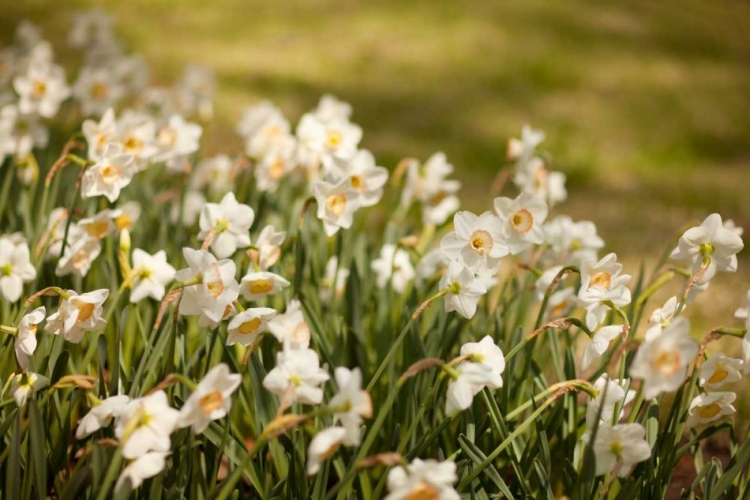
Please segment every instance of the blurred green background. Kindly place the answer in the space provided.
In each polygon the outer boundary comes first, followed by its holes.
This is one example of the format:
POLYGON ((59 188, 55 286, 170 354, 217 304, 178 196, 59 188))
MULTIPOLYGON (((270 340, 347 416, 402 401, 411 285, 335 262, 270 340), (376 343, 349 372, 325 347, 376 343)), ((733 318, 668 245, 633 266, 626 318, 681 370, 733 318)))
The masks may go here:
MULTIPOLYGON (((502 2, 478 1, 342 1, 252 2, 245 0, 131 0, 115 2, 0 0, 0 37, 8 41, 18 20, 28 18, 42 26, 48 39, 63 44, 72 12, 99 5, 115 17, 117 30, 129 48, 146 56, 157 82, 174 82, 186 63, 213 66, 218 77, 217 124, 209 130, 211 151, 240 152, 240 142, 231 131, 244 106, 264 97, 274 100, 294 122, 327 91, 354 104, 354 120, 366 130, 362 146, 372 150, 381 164, 391 167, 404 156, 425 157, 438 149, 446 152, 464 185, 464 207, 478 211, 492 208, 488 186, 504 162, 506 141, 528 123, 547 132, 546 150, 554 157, 554 167, 568 174, 569 201, 555 210, 595 221, 609 246, 630 262, 633 275, 640 258, 657 257, 670 237, 690 219, 701 219, 714 210, 750 228, 750 3, 720 0, 603 2, 586 0, 502 2)), ((734 324, 731 315, 750 287, 745 256, 736 275, 719 277, 694 314, 706 321, 734 324)))

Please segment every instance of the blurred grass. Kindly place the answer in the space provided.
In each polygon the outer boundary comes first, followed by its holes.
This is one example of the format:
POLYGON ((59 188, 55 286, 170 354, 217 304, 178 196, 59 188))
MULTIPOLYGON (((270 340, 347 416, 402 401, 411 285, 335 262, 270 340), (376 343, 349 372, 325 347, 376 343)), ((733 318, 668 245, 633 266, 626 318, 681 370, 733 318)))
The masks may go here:
MULTIPOLYGON (((354 105, 354 120, 365 128, 363 146, 374 151, 381 164, 392 166, 403 156, 425 157, 438 149, 445 151, 465 184, 464 203, 468 209, 485 210, 491 206, 487 187, 504 161, 505 142, 527 122, 548 132, 546 148, 569 178, 570 200, 558 210, 597 222, 609 248, 627 257, 634 273, 641 256, 655 257, 672 234, 691 218, 701 219, 714 210, 750 229, 750 129, 747 125, 750 112, 750 4, 735 1, 599 2, 589 0, 502 2, 386 1, 362 3, 335 1, 260 2, 243 0, 132 0, 115 2, 0 0, 0 38, 10 39, 15 22, 26 17, 40 24, 51 41, 63 42, 72 11, 100 4, 115 17, 118 31, 129 48, 146 55, 157 81, 172 82, 187 62, 213 66, 219 79, 218 124, 210 130, 211 150, 239 151, 239 141, 230 133, 244 106, 260 98, 272 98, 293 120, 316 103, 321 93, 330 92, 354 105)), ((697 309, 698 318, 726 323, 750 286, 745 257, 739 274, 718 278, 710 302, 697 309)))

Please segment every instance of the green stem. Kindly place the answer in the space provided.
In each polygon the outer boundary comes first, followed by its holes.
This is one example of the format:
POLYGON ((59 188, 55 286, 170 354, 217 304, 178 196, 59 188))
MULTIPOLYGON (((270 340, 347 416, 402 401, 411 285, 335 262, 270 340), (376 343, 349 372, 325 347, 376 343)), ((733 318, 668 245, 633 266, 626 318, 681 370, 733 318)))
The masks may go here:
POLYGON ((117 476, 122 460, 122 449, 118 447, 108 469, 103 482, 96 499, 99 500, 104 500, 111 496, 109 495, 111 486, 117 476))

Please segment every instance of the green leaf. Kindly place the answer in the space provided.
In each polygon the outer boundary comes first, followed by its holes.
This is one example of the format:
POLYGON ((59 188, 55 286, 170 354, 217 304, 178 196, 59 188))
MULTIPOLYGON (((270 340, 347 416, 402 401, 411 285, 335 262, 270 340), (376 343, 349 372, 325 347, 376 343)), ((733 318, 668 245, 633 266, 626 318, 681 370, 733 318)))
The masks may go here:
MULTIPOLYGON (((473 442, 469 441, 466 436, 462 434, 459 437, 459 444, 466 455, 477 465, 481 465, 487 457, 473 442)), ((498 472, 494 465, 490 465, 484 469, 484 472, 488 477, 498 488, 505 498, 512 499, 514 498, 510 490, 498 472)))
POLYGON ((16 499, 21 498, 19 489, 21 482, 21 452, 22 432, 20 411, 16 411, 14 421, 13 430, 10 439, 10 444, 8 460, 6 468, 6 476, 5 497, 9 499, 16 499))
POLYGON ((29 442, 29 450, 34 472, 35 482, 37 493, 40 498, 46 498, 47 494, 47 468, 46 445, 44 426, 36 400, 32 399, 29 402, 29 424, 30 428, 29 433, 30 437, 29 442))

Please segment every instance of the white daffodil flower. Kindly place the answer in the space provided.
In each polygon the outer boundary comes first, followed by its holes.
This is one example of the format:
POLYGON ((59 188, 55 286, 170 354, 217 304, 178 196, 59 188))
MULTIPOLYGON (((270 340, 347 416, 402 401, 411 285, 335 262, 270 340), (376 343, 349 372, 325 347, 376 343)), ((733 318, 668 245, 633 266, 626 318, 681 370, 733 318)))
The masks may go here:
POLYGON ((330 300, 334 295, 339 298, 343 295, 350 272, 348 268, 338 268, 338 258, 334 255, 327 262, 323 279, 321 284, 322 288, 320 293, 322 300, 330 300))
POLYGON ((614 471, 621 477, 627 477, 635 464, 647 460, 651 457, 651 447, 645 439, 645 428, 639 424, 621 424, 613 426, 602 424, 598 429, 593 447, 595 456, 596 474, 598 476, 614 471))
POLYGON ((203 208, 206 204, 206 199, 204 195, 197 191, 187 191, 184 197, 184 202, 182 206, 180 205, 181 201, 177 200, 172 206, 169 216, 170 222, 174 224, 181 223, 186 227, 192 227, 196 222, 203 208))
POLYGON ((232 404, 231 395, 241 385, 242 375, 230 373, 228 365, 221 363, 212 368, 198 384, 196 388, 185 402, 180 412, 180 418, 178 422, 178 427, 191 427, 195 434, 201 434, 212 421, 225 417, 231 409, 232 404))
POLYGON ((134 174, 134 157, 122 151, 120 147, 114 144, 109 144, 102 155, 93 165, 86 169, 82 179, 81 195, 84 199, 96 196, 104 196, 111 202, 117 201, 122 189, 130 184, 134 174))
POLYGON ((301 148, 310 151, 325 168, 329 169, 333 167, 335 159, 350 159, 355 155, 363 134, 361 128, 345 119, 332 120, 325 122, 313 114, 307 112, 300 120, 296 130, 296 135, 301 148))
POLYGON ((156 135, 156 124, 153 118, 148 114, 126 110, 118 122, 118 131, 116 139, 116 143, 120 145, 125 153, 131 155, 136 159, 135 166, 136 171, 140 171, 146 168, 150 161, 158 159, 156 157, 160 150, 156 135))
POLYGON ((89 237, 101 241, 113 231, 114 227, 110 210, 103 210, 91 216, 80 220, 77 225, 85 230, 89 237))
POLYGON ((295 300, 291 300, 287 305, 285 313, 277 315, 269 321, 268 328, 271 334, 286 348, 305 348, 309 347, 310 339, 310 330, 301 311, 301 305, 299 301, 295 300))
POLYGON ((200 138, 202 134, 202 127, 197 124, 185 121, 183 117, 179 115, 172 115, 169 120, 168 123, 157 132, 156 139, 161 152, 154 159, 158 161, 165 161, 168 168, 179 171, 183 169, 184 162, 188 156, 198 151, 200 138))
POLYGON ((18 325, 14 346, 17 359, 21 368, 27 368, 28 364, 28 358, 34 354, 37 346, 37 334, 38 326, 45 318, 46 310, 43 305, 29 313, 24 315, 18 325))
POLYGON ((590 221, 573 222, 569 216, 559 216, 545 224, 543 228, 544 234, 544 241, 551 246, 554 254, 560 259, 571 265, 580 266, 583 261, 598 261, 598 251, 605 246, 603 240, 598 236, 596 226, 590 221))
POLYGON ((460 356, 471 356, 471 361, 487 367, 490 373, 490 377, 486 385, 491 388, 498 389, 503 386, 502 374, 505 368, 505 361, 503 353, 500 348, 488 334, 478 342, 472 342, 466 343, 460 348, 460 356))
POLYGON ((228 192, 223 198, 219 204, 209 203, 202 209, 199 222, 201 231, 198 235, 198 240, 202 241, 208 237, 209 233, 213 231, 214 237, 210 247, 218 258, 227 258, 233 255, 238 248, 247 248, 251 243, 249 232, 255 218, 255 214, 252 208, 238 202, 233 192, 228 192))
POLYGON ((179 314, 184 315, 205 315, 210 321, 219 322, 224 318, 228 307, 239 297, 239 285, 235 279, 236 267, 235 263, 229 259, 217 260, 211 252, 184 248, 183 255, 189 267, 178 271, 175 276, 178 281, 187 282, 201 276, 201 283, 184 287, 182 299, 179 306, 179 314))
POLYGON ((116 417, 115 436, 122 442, 122 455, 128 459, 136 459, 151 451, 166 452, 170 451, 170 436, 177 427, 181 412, 169 406, 167 395, 162 389, 145 397, 133 400, 123 407, 116 417))
POLYGON ((39 374, 31 372, 23 372, 12 376, 9 392, 14 399, 18 407, 21 408, 25 406, 29 398, 37 391, 49 385, 49 379, 39 374))
POLYGON ((622 265, 618 263, 616 254, 610 253, 598 262, 588 261, 583 262, 580 267, 581 281, 578 298, 582 306, 586 308, 586 324, 589 329, 593 330, 604 321, 611 304, 618 307, 623 307, 631 302, 631 293, 626 285, 631 279, 631 275, 621 275, 622 265))
POLYGON ((254 173, 257 189, 261 191, 270 192, 275 192, 281 181, 297 167, 297 144, 296 139, 292 136, 288 135, 281 138, 261 157, 259 162, 255 164, 254 173))
POLYGON ((127 465, 120 474, 119 478, 115 485, 115 491, 119 491, 126 481, 129 482, 131 488, 134 490, 141 486, 144 480, 151 478, 163 471, 166 466, 166 457, 170 454, 166 452, 154 451, 143 454, 127 465))
POLYGON ((416 458, 407 466, 397 466, 390 470, 387 480, 389 494, 383 500, 415 500, 419 499, 442 500, 460 500, 460 495, 455 491, 453 484, 458 480, 455 463, 451 461, 439 462, 435 460, 423 460, 416 458))
POLYGON ((46 332, 57 335, 62 334, 67 341, 74 343, 80 343, 86 332, 103 328, 107 322, 103 317, 103 305, 110 291, 106 289, 100 289, 90 292, 79 294, 71 289, 66 291, 68 297, 63 299, 57 311, 47 318, 46 332))
POLYGON ((305 404, 314 405, 320 404, 323 398, 323 391, 319 386, 330 378, 328 373, 320 367, 320 363, 317 353, 310 349, 303 348, 282 351, 277 354, 277 365, 266 376, 263 381, 263 386, 268 390, 283 399, 287 397, 286 404, 291 405, 298 402, 305 404))
MULTIPOLYGON (((34 148, 43 148, 47 146, 49 139, 49 131, 38 114, 22 114, 14 103, 0 107, 0 159, 4 159, 5 155, 17 158, 23 158, 30 154, 34 148)), ((0 104, 4 101, 0 92, 0 104)))
POLYGON ((227 328, 228 334, 226 345, 230 346, 238 343, 246 347, 250 345, 260 334, 268 330, 268 322, 276 316, 276 311, 270 308, 260 307, 258 308, 250 308, 237 314, 230 322, 227 328))
POLYGON ((735 272, 737 268, 737 259, 736 254, 741 251, 744 245, 741 237, 734 230, 724 228, 721 216, 715 213, 710 215, 698 226, 687 230, 680 238, 677 247, 672 251, 670 258, 677 260, 690 260, 692 264, 693 275, 698 272, 705 262, 707 266, 705 273, 696 283, 703 284, 711 280, 718 271, 727 272, 735 272))
POLYGON ((111 211, 110 215, 117 231, 121 231, 125 229, 132 230, 141 213, 141 207, 139 203, 134 201, 130 201, 121 205, 116 209, 111 211))
POLYGON ((612 340, 622 335, 623 325, 610 325, 599 328, 588 342, 584 350, 581 362, 581 370, 587 370, 595 360, 599 359, 607 350, 612 340))
POLYGON ((385 288, 390 281, 393 290, 399 293, 403 293, 414 278, 416 273, 410 259, 409 253, 405 249, 397 248, 397 246, 392 244, 385 244, 381 249, 379 257, 371 262, 371 268, 376 274, 376 283, 379 289, 385 288))
POLYGON ((645 399, 649 400, 664 392, 676 390, 684 381, 687 376, 688 367, 695 357, 699 348, 698 342, 690 337, 689 332, 690 326, 688 320, 681 316, 671 322, 661 335, 650 341, 645 342, 639 347, 630 369, 630 375, 634 378, 642 379, 645 399))
POLYGON ((349 103, 342 101, 330 94, 324 94, 320 99, 318 104, 313 113, 316 118, 325 123, 347 120, 350 119, 352 112, 352 107, 349 103))
POLYGON ((494 200, 495 211, 501 222, 504 229, 507 247, 511 254, 515 255, 520 253, 534 245, 538 245, 544 242, 544 233, 542 226, 548 214, 548 208, 544 200, 528 193, 523 193, 514 199, 499 197, 494 200))
POLYGON ((116 140, 117 136, 117 125, 114 110, 110 108, 103 113, 99 122, 91 119, 85 120, 82 125, 82 131, 88 146, 88 159, 93 160, 100 159, 109 144, 116 140))
POLYGON ((407 209, 415 201, 421 202, 422 206, 424 223, 437 226, 442 225, 459 209, 460 201, 456 195, 461 186, 460 181, 447 179, 449 175, 453 173, 454 169, 453 165, 447 162, 446 154, 437 151, 422 166, 418 161, 409 162, 405 176, 406 183, 402 192, 401 203, 403 208, 407 209))
POLYGON ((77 80, 73 87, 73 96, 81 103, 82 113, 86 116, 100 116, 108 109, 115 105, 120 98, 124 95, 124 91, 115 73, 108 67, 84 67, 80 72, 77 80))
POLYGON ((750 291, 748 291, 746 295, 746 305, 737 309, 735 312, 735 318, 739 319, 744 321, 744 327, 746 331, 742 341, 743 363, 743 373, 750 373, 750 291))
POLYGON ((434 277, 439 273, 446 269, 450 262, 449 258, 440 248, 436 248, 424 254, 418 263, 416 269, 416 276, 419 281, 424 281, 434 277))
POLYGON ((16 77, 13 81, 14 90, 19 94, 18 108, 20 112, 26 114, 37 113, 45 118, 53 118, 58 112, 61 103, 71 95, 71 89, 67 85, 63 68, 50 62, 30 64, 25 73, 16 77))
POLYGON ((541 130, 536 130, 528 125, 524 125, 522 129, 521 139, 513 138, 509 139, 507 147, 507 155, 510 160, 520 160, 525 163, 535 154, 537 146, 545 140, 545 133, 541 130))
POLYGON ((647 341, 652 340, 658 336, 667 327, 677 311, 678 302, 676 297, 673 296, 660 308, 653 311, 650 317, 645 337, 647 341))
POLYGON ((256 104, 246 108, 241 119, 236 128, 237 133, 243 138, 248 139, 257 134, 265 123, 274 118, 283 117, 282 111, 266 99, 256 104))
MULTIPOLYGON (((58 276, 64 276, 70 274, 82 277, 86 276, 93 262, 99 255, 101 251, 101 244, 99 240, 91 236, 86 229, 78 225, 71 225, 68 235, 68 240, 63 254, 59 260, 54 273, 58 276)), ((62 241, 57 248, 58 253, 52 257, 59 257, 59 251, 62 249, 62 241)))
POLYGON ((336 158, 331 169, 335 172, 335 177, 339 180, 348 178, 351 188, 359 193, 359 199, 361 207, 368 207, 376 205, 382 197, 384 188, 389 176, 387 168, 376 166, 375 159, 371 152, 363 149, 356 152, 351 158, 342 159, 336 158))
POLYGON ((732 392, 713 392, 697 395, 691 402, 688 411, 689 415, 687 425, 691 427, 697 425, 707 424, 716 421, 723 417, 736 413, 736 410, 732 404, 736 398, 736 394, 732 392))
POLYGON ((273 295, 278 293, 282 290, 290 285, 289 281, 277 274, 266 271, 250 272, 243 277, 240 286, 240 291, 245 299, 249 301, 257 301, 268 295, 273 295))
POLYGON ((133 265, 132 276, 132 289, 130 295, 130 301, 136 303, 145 298, 150 297, 160 302, 165 294, 166 285, 173 281, 176 273, 175 269, 167 261, 166 251, 161 250, 152 255, 140 249, 134 249, 132 256, 133 265))
POLYGON ((346 430, 341 427, 332 427, 323 430, 317 433, 310 442, 307 453, 307 464, 306 471, 309 476, 318 473, 323 462, 331 457, 339 448, 342 444, 346 434, 346 430))
POLYGON ((222 196, 232 190, 234 183, 233 173, 234 165, 232 159, 228 156, 223 154, 203 159, 199 162, 191 182, 192 188, 197 190, 207 188, 211 196, 222 196))
POLYGON ((246 139, 245 150, 246 154, 252 158, 257 160, 263 158, 273 151, 283 149, 285 145, 296 142, 291 135, 291 128, 287 119, 280 113, 274 113, 268 115, 265 120, 259 127, 257 131, 246 139))
POLYGON ((108 426, 111 421, 120 414, 125 407, 130 401, 129 397, 125 395, 119 395, 117 396, 111 396, 105 399, 91 409, 84 417, 79 420, 76 432, 76 439, 84 439, 102 428, 108 426))
POLYGON ((359 192, 351 187, 351 183, 346 178, 335 184, 320 181, 313 184, 313 190, 317 203, 317 217, 323 221, 325 231, 328 236, 332 236, 342 228, 346 229, 350 228, 353 222, 353 213, 361 207, 359 192))
POLYGON ((20 299, 23 292, 23 284, 36 279, 36 268, 31 264, 28 243, 22 242, 15 243, 5 235, 0 238, 0 295, 5 300, 12 303, 20 299))
POLYGON ((538 157, 533 157, 528 161, 524 167, 517 170, 513 180, 521 192, 533 195, 540 199, 544 200, 550 207, 567 199, 567 191, 565 187, 566 177, 563 173, 550 170, 542 159, 538 157))
POLYGON ((286 231, 276 231, 272 225, 266 225, 258 236, 256 240, 255 246, 258 252, 258 264, 261 270, 267 270, 279 262, 281 255, 281 246, 284 242, 286 238, 286 231))
POLYGON ((728 230, 741 237, 744 233, 744 229, 741 227, 736 225, 735 221, 731 219, 725 219, 722 224, 724 229, 728 230))
POLYGON ((585 436, 587 442, 588 433, 595 427, 598 415, 600 419, 600 423, 610 425, 619 421, 622 415, 624 408, 636 397, 636 391, 630 390, 626 392, 625 388, 629 386, 629 380, 610 379, 609 374, 603 373, 594 384, 594 388, 598 394, 595 398, 590 399, 587 404, 586 413, 586 423, 588 430, 585 436), (618 403, 621 403, 619 413, 615 418, 614 411, 618 403))
POLYGON ((339 392, 329 401, 329 406, 338 410, 333 415, 340 422, 345 430, 343 438, 344 444, 348 446, 359 446, 361 437, 361 425, 364 418, 371 418, 373 410, 371 397, 367 391, 362 389, 362 374, 359 368, 350 369, 343 367, 337 367, 334 372, 334 376, 339 392))
POLYGON ((699 384, 707 391, 714 391, 727 384, 739 381, 742 377, 743 360, 729 357, 721 353, 718 353, 708 358, 700 367, 699 378, 699 384))
POLYGON ((503 229, 503 221, 488 211, 478 216, 468 211, 460 211, 454 215, 454 230, 442 238, 440 248, 444 254, 452 260, 461 259, 475 274, 486 275, 495 275, 500 267, 500 259, 509 253, 507 242, 503 229))
POLYGON ((474 275, 473 271, 464 263, 460 261, 452 261, 440 281, 440 290, 448 290, 445 299, 445 312, 455 311, 466 319, 471 319, 476 312, 478 303, 482 296, 488 292, 484 283, 474 275))
POLYGON ((485 387, 492 387, 497 385, 499 378, 499 386, 502 386, 502 379, 498 374, 496 368, 483 363, 467 362, 463 362, 453 368, 456 373, 449 382, 446 394, 446 399, 445 414, 449 416, 458 411, 462 411, 467 409, 471 406, 474 396, 478 393, 485 387))

